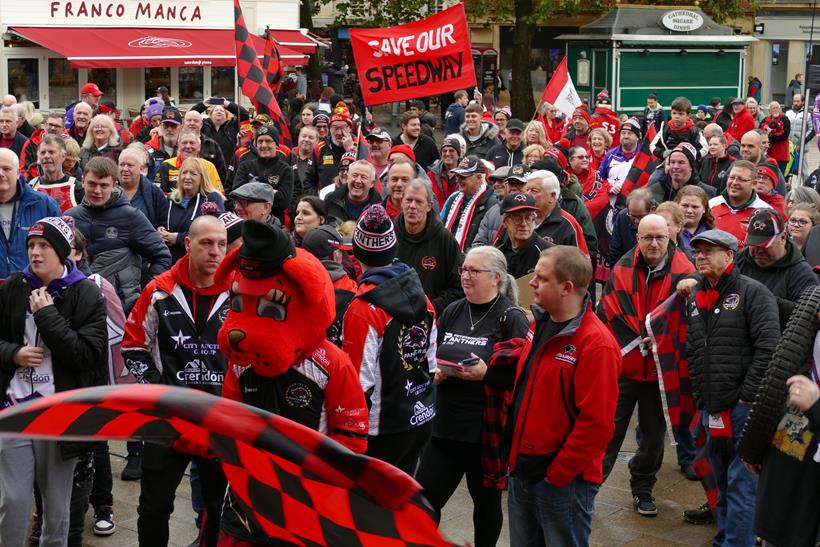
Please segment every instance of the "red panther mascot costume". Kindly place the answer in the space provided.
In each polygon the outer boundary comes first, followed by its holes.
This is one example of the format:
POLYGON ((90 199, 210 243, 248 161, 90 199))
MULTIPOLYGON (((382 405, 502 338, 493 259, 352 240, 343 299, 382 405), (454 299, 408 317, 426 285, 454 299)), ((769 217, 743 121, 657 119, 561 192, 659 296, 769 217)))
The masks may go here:
MULTIPOLYGON (((309 253, 295 247, 289 235, 282 230, 251 219, 243 224, 243 245, 226 257, 216 274, 217 283, 231 279, 231 306, 218 337, 220 348, 230 362, 223 388, 223 396, 263 409, 315 429, 358 453, 364 453, 367 443, 368 411, 357 373, 347 355, 325 338, 325 332, 336 317, 333 283, 322 264, 309 253)), ((262 545, 281 545, 293 536, 284 529, 279 539, 266 534, 229 489, 223 510, 220 545, 242 547, 262 545)))

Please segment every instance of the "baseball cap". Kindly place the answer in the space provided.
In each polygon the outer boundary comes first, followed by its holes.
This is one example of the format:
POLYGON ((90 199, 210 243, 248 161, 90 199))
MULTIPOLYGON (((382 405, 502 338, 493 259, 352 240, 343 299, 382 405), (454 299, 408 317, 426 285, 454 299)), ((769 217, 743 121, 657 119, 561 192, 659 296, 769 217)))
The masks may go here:
POLYGON ((81 94, 90 94, 96 97, 101 96, 104 94, 95 83, 86 83, 81 89, 81 94))
POLYGON ((272 187, 268 184, 260 182, 249 182, 242 185, 230 193, 230 198, 240 198, 251 201, 260 202, 266 202, 273 203, 275 193, 272 187))
POLYGON ((521 192, 510 192, 503 200, 500 206, 500 214, 502 215, 518 211, 535 211, 537 210, 534 199, 531 195, 521 192))
POLYGON ((518 182, 522 184, 525 184, 532 169, 528 166, 523 164, 518 164, 520 165, 515 165, 510 168, 510 171, 505 180, 510 180, 518 182))
POLYGON ((168 107, 163 110, 161 123, 172 123, 177 125, 181 125, 181 116, 180 112, 177 108, 173 107, 168 107))
POLYGON ((484 168, 479 158, 474 155, 468 155, 461 159, 457 167, 452 170, 455 174, 462 176, 469 176, 477 173, 481 173, 485 172, 484 168))
POLYGON ((703 242, 737 252, 738 248, 738 242, 736 237, 729 233, 719 229, 709 229, 697 235, 690 240, 690 245, 694 248, 697 242, 703 242))
POLYGON ((271 117, 266 114, 257 114, 253 119, 251 123, 259 123, 263 125, 271 125, 273 122, 271 118, 271 117))
POLYGON ((329 125, 330 117, 325 113, 318 113, 315 114, 312 122, 314 126, 321 124, 329 125))
POLYGON ((757 209, 751 216, 748 223, 746 243, 750 246, 762 246, 769 247, 775 240, 779 236, 783 233, 785 226, 781 216, 775 210, 767 208, 757 209))
POLYGON ((346 248, 343 242, 343 238, 334 227, 327 225, 321 225, 306 234, 302 241, 302 248, 320 259, 326 258, 335 250, 343 250, 346 248))
POLYGON ((386 141, 393 141, 388 131, 380 127, 375 127, 370 131, 368 132, 365 138, 366 140, 375 139, 386 141))
POLYGON ((489 179, 493 181, 503 181, 507 179, 509 175, 511 168, 510 166, 502 166, 494 170, 494 172, 490 175, 489 179))
POLYGON ((521 119, 513 118, 508 121, 507 126, 507 131, 514 130, 524 132, 524 125, 521 119))

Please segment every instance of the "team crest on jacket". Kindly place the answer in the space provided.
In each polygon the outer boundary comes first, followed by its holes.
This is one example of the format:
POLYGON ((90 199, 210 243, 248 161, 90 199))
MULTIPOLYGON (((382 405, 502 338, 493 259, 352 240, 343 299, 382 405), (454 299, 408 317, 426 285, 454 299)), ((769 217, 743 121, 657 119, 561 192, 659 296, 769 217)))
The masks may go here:
POLYGON ((310 389, 305 385, 301 383, 294 383, 287 388, 285 394, 285 399, 288 405, 293 407, 300 408, 306 407, 310 404, 312 397, 310 389))
POLYGON ((577 363, 577 359, 576 355, 577 349, 575 345, 571 344, 567 344, 562 347, 562 351, 556 354, 555 359, 569 364, 574 365, 577 363))
POLYGON ((279 175, 273 175, 273 174, 268 177, 268 183, 273 186, 277 186, 280 178, 279 175))
POLYGON ((739 304, 740 299, 738 294, 733 293, 729 295, 725 298, 722 306, 724 310, 732 310, 736 309, 739 304))
POLYGON ((118 230, 116 227, 110 226, 105 230, 105 236, 110 239, 114 239, 118 237, 118 230))
POLYGON ((401 345, 399 349, 401 359, 403 367, 406 371, 412 371, 424 356, 426 352, 428 344, 428 335, 424 325, 415 325, 408 327, 403 325, 399 334, 401 345))
POLYGON ((437 262, 436 257, 432 256, 425 256, 421 258, 421 265, 423 269, 428 270, 433 270, 437 267, 437 262))

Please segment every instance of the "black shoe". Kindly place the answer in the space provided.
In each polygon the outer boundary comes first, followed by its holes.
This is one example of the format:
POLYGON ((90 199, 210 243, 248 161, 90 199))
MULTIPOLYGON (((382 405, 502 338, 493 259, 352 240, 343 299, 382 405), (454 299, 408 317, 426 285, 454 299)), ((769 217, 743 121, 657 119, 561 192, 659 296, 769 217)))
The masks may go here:
POLYGON ((698 481, 699 479, 692 465, 690 464, 685 464, 680 466, 681 471, 684 475, 687 480, 692 481, 698 481))
POLYGON ((140 480, 142 475, 141 464, 141 454, 129 454, 127 457, 126 465, 123 470, 121 476, 121 480, 126 481, 133 481, 140 480))
POLYGON ((702 524, 710 524, 714 522, 714 516, 708 502, 695 509, 688 510, 684 511, 683 515, 686 522, 697 525, 702 524))
POLYGON ((116 528, 113 518, 111 507, 101 507, 95 511, 93 530, 94 535, 99 536, 110 536, 115 532, 116 528))
POLYGON ((634 496, 634 505, 638 513, 644 516, 656 516, 658 512, 654 499, 650 494, 638 494, 634 496))

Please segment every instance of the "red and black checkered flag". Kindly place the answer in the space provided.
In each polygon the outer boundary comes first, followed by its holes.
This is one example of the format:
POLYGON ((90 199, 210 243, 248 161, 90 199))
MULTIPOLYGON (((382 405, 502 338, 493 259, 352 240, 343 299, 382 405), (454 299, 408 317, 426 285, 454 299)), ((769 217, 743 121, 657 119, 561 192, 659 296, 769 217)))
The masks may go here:
POLYGON ((243 94, 253 103, 258 113, 268 114, 275 120, 281 120, 282 113, 274 94, 267 81, 265 72, 260 63, 250 35, 244 20, 239 0, 234 0, 235 24, 235 41, 237 68, 237 72, 243 94))
POLYGON ((262 66, 266 74, 266 78, 267 82, 274 94, 278 92, 281 85, 284 72, 284 68, 278 48, 268 30, 265 31, 265 51, 263 59, 262 66))
POLYGON ((650 145, 657 133, 654 124, 650 124, 647 133, 642 142, 640 149, 633 160, 631 168, 628 173, 622 186, 621 194, 627 196, 634 189, 646 186, 659 161, 652 153, 650 149, 650 145))
POLYGON ((384 462, 355 453, 314 430, 254 407, 194 390, 169 386, 142 385, 108 386, 62 392, 0 411, 0 435, 63 440, 89 440, 133 439, 156 443, 189 453, 215 456, 221 462, 232 491, 267 534, 296 545, 395 546, 451 546, 439 533, 431 510, 422 497, 420 485, 408 475, 384 462))

